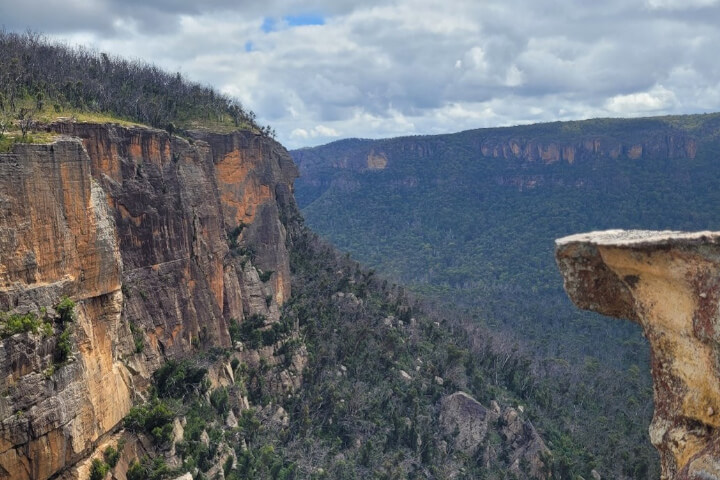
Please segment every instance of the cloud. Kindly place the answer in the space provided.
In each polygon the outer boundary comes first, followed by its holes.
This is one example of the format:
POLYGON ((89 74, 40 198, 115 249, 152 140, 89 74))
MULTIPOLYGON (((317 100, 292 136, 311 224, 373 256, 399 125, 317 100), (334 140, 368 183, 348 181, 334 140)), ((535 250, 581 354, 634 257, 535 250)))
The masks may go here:
POLYGON ((715 6, 719 4, 718 0, 647 0, 647 5, 652 9, 678 10, 695 9, 715 6))
POLYGON ((606 108, 613 113, 624 115, 635 115, 639 113, 655 112, 665 110, 673 106, 677 101, 675 94, 661 85, 656 85, 650 91, 629 94, 625 95, 617 95, 611 98, 607 101, 606 108))
POLYGON ((339 133, 335 129, 327 127, 323 125, 318 125, 309 130, 304 129, 300 128, 295 129, 291 132, 290 137, 296 139, 303 139, 301 140, 311 139, 320 137, 323 138, 327 138, 338 137, 339 133))
POLYGON ((371 137, 450 132, 469 128, 583 118, 596 116, 686 113, 720 110, 720 69, 715 52, 720 40, 720 0, 576 1, 570 10, 565 2, 535 2, 531 0, 367 0, 361 3, 348 0, 269 0, 265 2, 146 0, 27 0, 19 3, 0 0, 0 21, 9 29, 24 30, 27 26, 53 34, 53 38, 87 45, 107 52, 150 61, 235 96, 275 128, 281 141, 291 148, 320 143, 336 137, 371 137))

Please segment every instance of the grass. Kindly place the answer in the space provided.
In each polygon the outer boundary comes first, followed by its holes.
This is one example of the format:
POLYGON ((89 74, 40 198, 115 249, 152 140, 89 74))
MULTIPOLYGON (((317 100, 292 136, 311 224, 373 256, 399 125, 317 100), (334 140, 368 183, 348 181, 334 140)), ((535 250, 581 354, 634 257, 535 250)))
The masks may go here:
POLYGON ((42 131, 37 128, 32 128, 27 134, 23 136, 17 121, 17 116, 21 109, 26 109, 31 112, 32 117, 37 126, 41 126, 62 120, 69 120, 84 123, 106 123, 115 124, 127 127, 142 126, 142 124, 117 117, 107 113, 82 111, 77 109, 65 108, 54 105, 44 105, 38 110, 35 101, 29 97, 17 102, 16 112, 0 111, 0 122, 4 121, 9 126, 8 130, 0 135, 0 153, 6 153, 12 151, 13 145, 17 143, 34 144, 45 144, 54 142, 60 136, 56 133, 42 131))
POLYGON ((226 121, 208 120, 199 121, 194 120, 183 122, 179 122, 180 126, 188 130, 208 130, 212 132, 227 134, 236 131, 249 130, 259 134, 259 131, 251 125, 247 123, 242 123, 237 127, 227 115, 226 121))
POLYGON ((0 138, 0 153, 7 153, 12 151, 13 145, 21 143, 26 144, 46 144, 54 142, 59 136, 58 134, 50 132, 33 132, 23 137, 20 130, 7 132, 2 136, 0 138))
MULTIPOLYGON (((58 135, 45 132, 34 131, 23 137, 17 125, 16 117, 18 112, 23 108, 31 112, 33 120, 40 125, 66 120, 82 123, 113 124, 128 127, 149 127, 147 125, 129 120, 109 113, 88 111, 47 103, 39 110, 35 100, 30 97, 17 101, 16 112, 0 112, 0 120, 10 124, 10 129, 0 136, 0 153, 10 152, 14 143, 52 143, 58 135)), ((194 115, 187 115, 188 118, 177 120, 178 128, 185 129, 207 130, 219 133, 229 133, 240 130, 250 130, 259 134, 259 130, 246 122, 236 126, 229 115, 224 115, 219 119, 209 119, 198 120, 194 115)))

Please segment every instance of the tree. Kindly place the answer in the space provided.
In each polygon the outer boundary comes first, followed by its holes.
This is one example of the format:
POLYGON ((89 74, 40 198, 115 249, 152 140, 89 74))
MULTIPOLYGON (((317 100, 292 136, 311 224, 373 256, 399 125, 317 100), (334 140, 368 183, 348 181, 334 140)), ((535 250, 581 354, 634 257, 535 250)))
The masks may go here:
POLYGON ((35 122, 32 113, 29 109, 22 107, 17 116, 23 139, 27 136, 28 131, 33 128, 35 122))
POLYGON ((0 109, 0 138, 2 138, 10 125, 10 120, 9 120, 5 111, 0 109))

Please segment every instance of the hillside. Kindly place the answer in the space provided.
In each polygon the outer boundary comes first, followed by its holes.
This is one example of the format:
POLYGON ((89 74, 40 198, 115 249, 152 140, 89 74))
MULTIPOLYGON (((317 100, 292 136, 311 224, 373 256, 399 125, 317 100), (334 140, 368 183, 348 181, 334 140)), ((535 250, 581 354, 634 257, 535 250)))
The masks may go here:
POLYGON ((345 140, 319 147, 291 152, 301 172, 294 191, 308 224, 323 236, 364 263, 411 286, 413 291, 431 295, 442 305, 462 308, 480 325, 505 332, 507 342, 532 359, 533 369, 555 400, 555 408, 543 413, 574 432, 575 438, 601 458, 613 458, 614 465, 629 461, 620 457, 609 438, 634 438, 637 450, 630 456, 656 462, 646 434, 652 411, 648 350, 638 327, 578 311, 565 299, 553 257, 554 239, 575 232, 611 228, 635 228, 689 230, 717 229, 720 225, 715 209, 718 199, 720 114, 623 120, 606 119, 468 131, 449 135, 409 137, 383 140, 345 140))
POLYGON ((290 193, 296 170, 284 148, 269 138, 246 130, 227 134, 193 132, 189 140, 147 127, 61 122, 42 127, 59 138, 48 144, 15 144, 10 153, 0 155, 0 197, 4 202, 0 267, 0 352, 3 356, 0 470, 5 477, 22 479, 77 478, 164 479, 190 472, 196 478, 455 478, 461 473, 469 478, 547 478, 553 471, 564 477, 589 466, 571 467, 563 456, 556 460, 521 405, 534 386, 523 360, 467 337, 459 323, 423 309, 403 289, 376 276, 322 243, 303 224, 290 193))
POLYGON ((48 122, 60 117, 99 122, 120 122, 124 124, 142 124, 170 131, 203 128, 226 133, 241 128, 272 135, 272 128, 256 124, 254 112, 245 109, 238 100, 216 92, 213 88, 187 80, 179 73, 170 73, 138 60, 132 61, 79 47, 74 47, 53 43, 40 34, 7 32, 0 28, 0 151, 6 151, 16 136, 14 130, 22 130, 22 137, 37 122, 48 122))
POLYGON ((50 44, 37 36, 2 33, 0 171, 0 478, 75 479, 338 478, 657 478, 658 457, 646 438, 651 409, 646 349, 637 328, 574 312, 561 293, 558 275, 548 268, 553 238, 602 219, 686 220, 688 229, 706 214, 688 211, 715 201, 711 155, 718 116, 557 124, 382 141, 351 140, 294 153, 304 177, 294 185, 298 171, 287 151, 232 99, 151 66, 50 44), (322 229, 338 225, 336 241, 377 267, 371 271, 335 250, 307 228, 293 196, 296 190, 312 223, 322 229), (644 190, 670 195, 669 199, 643 199, 644 190), (692 199, 680 187, 704 193, 692 199), (670 211, 676 203, 689 212, 670 211), (657 203, 669 211, 649 210, 657 203))
MULTIPOLYGON (((51 88, 64 82, 62 75, 45 84, 34 60, 96 62, 103 56, 81 54, 25 36, 1 35, 0 39, 25 51, 0 69, 25 72, 4 88, 15 96, 0 109, 7 120, 0 166, 0 478, 156 480, 183 478, 529 478, 567 478, 576 473, 588 474, 594 466, 583 448, 558 448, 571 443, 561 431, 552 431, 549 444, 534 426, 535 413, 525 402, 536 386, 524 358, 496 346, 491 337, 468 336, 462 320, 426 308, 400 287, 336 252, 305 227, 292 194, 297 170, 287 151, 262 128, 249 124, 217 126, 223 106, 176 128, 143 126, 142 109, 127 117, 107 105, 79 102, 48 113, 39 101, 64 96, 51 88)), ((173 85, 160 82, 139 97, 148 102, 173 94, 173 85)), ((113 58, 97 88, 113 86, 124 62, 113 58)), ((136 71, 143 82, 154 67, 140 67, 136 71)), ((182 108, 163 120, 183 121, 182 108)))

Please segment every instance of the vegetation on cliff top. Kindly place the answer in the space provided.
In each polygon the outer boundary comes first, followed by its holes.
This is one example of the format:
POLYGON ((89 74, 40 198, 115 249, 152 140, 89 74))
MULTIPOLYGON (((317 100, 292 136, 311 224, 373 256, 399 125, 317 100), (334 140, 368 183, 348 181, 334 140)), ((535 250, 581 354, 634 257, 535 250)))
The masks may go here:
POLYGON ((212 88, 189 81, 180 74, 166 72, 155 66, 136 60, 132 61, 82 48, 53 43, 45 37, 34 33, 17 34, 0 30, 0 140, 6 131, 19 130, 21 134, 14 137, 25 137, 35 121, 49 122, 59 117, 73 117, 82 121, 118 122, 139 123, 166 129, 210 128, 216 131, 228 131, 234 129, 252 129, 264 134, 274 136, 272 128, 258 125, 254 113, 244 108, 238 100, 219 93, 212 88))

